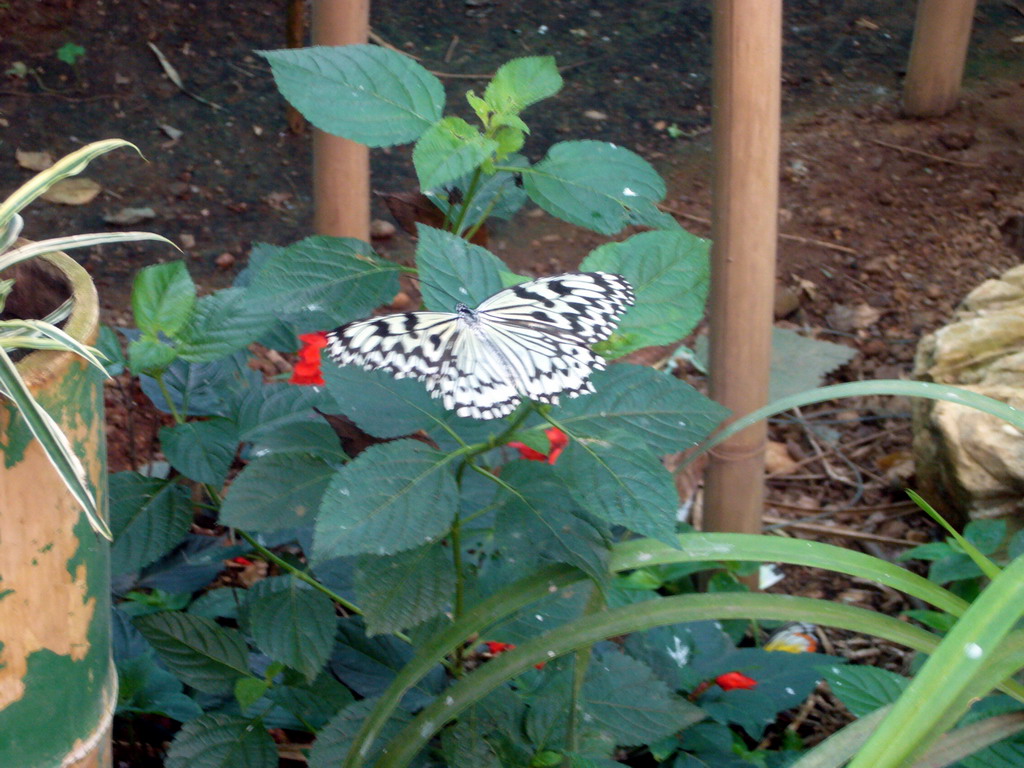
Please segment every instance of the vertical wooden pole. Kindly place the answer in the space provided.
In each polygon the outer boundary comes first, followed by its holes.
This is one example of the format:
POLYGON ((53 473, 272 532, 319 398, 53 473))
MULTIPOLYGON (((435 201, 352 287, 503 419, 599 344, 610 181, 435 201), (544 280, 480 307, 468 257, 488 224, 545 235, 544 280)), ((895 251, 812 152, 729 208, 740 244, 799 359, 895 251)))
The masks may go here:
MULTIPOLYGON (((712 270, 710 328, 710 362, 711 396, 738 416, 764 405, 767 399, 771 354, 771 333, 777 230, 782 0, 716 0, 713 12, 713 133, 712 270)), ((706 476, 704 521, 706 530, 757 533, 761 527, 766 426, 763 422, 734 436, 712 452, 706 476)))
POLYGON ((950 111, 957 104, 967 54, 976 0, 919 0, 914 33, 904 87, 903 110, 906 115, 916 117, 938 116, 950 111))
MULTIPOLYGON (((318 234, 349 237, 369 241, 370 205, 369 148, 346 139, 314 130, 313 144, 314 154, 313 188, 314 194, 314 229, 318 234)), ((367 42, 369 19, 369 0, 313 0, 312 35, 314 45, 342 45, 367 42)))

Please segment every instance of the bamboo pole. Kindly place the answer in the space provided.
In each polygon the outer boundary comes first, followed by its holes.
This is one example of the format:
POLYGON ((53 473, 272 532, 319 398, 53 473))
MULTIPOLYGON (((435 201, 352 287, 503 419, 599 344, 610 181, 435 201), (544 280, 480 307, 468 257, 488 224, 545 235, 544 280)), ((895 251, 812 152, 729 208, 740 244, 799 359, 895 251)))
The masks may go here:
MULTIPOLYGON (((369 242, 370 204, 369 154, 368 147, 314 129, 313 144, 313 165, 314 229, 318 234, 354 238, 369 242)), ((369 0, 313 0, 312 35, 314 45, 342 45, 366 42, 369 28, 369 0)))
MULTIPOLYGON (((712 270, 710 316, 710 362, 711 396, 738 416, 762 406, 767 400, 771 353, 771 331, 777 232, 782 0, 716 0, 713 11, 713 117, 712 270)), ((706 474, 704 529, 708 530, 758 533, 761 527, 766 426, 763 422, 739 433, 713 450, 706 474)))
POLYGON ((939 116, 953 109, 957 103, 966 60, 976 0, 919 0, 903 96, 903 111, 907 116, 918 117, 939 116))

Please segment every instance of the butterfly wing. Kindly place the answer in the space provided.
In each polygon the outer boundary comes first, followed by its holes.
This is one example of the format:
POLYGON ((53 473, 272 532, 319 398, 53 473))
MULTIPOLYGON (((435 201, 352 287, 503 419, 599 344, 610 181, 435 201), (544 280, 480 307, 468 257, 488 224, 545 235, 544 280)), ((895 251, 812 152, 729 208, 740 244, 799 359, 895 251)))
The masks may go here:
POLYGON ((368 369, 385 370, 397 378, 415 378, 428 381, 428 387, 434 395, 430 382, 436 378, 452 354, 453 341, 458 331, 458 315, 442 312, 411 312, 384 316, 345 324, 328 333, 327 354, 339 365, 356 364, 368 369))
POLYGON ((635 301, 632 286, 619 275, 600 272, 568 273, 544 278, 510 287, 491 296, 478 307, 477 312, 494 321, 534 328, 561 338, 572 337, 588 345, 608 338, 615 329, 619 318, 635 301))

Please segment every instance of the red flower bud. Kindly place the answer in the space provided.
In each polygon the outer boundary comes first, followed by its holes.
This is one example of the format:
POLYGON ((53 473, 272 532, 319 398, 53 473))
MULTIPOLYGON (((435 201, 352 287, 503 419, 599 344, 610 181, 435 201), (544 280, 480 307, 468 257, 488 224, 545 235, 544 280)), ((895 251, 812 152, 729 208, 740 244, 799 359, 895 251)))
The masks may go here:
POLYGON ((757 681, 737 671, 733 671, 720 675, 715 678, 715 682, 724 690, 741 689, 753 689, 758 685, 757 681))
POLYGON ((300 334, 299 339, 303 343, 298 353, 299 361, 294 367, 290 383, 302 385, 313 385, 320 386, 324 385, 321 367, 321 351, 327 344, 327 337, 325 332, 314 332, 316 333, 300 334))

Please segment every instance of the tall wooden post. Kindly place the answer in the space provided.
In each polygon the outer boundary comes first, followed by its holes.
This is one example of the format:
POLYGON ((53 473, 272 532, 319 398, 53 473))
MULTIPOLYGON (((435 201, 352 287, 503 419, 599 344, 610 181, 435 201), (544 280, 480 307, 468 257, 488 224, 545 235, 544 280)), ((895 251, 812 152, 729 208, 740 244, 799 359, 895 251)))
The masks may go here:
MULTIPOLYGON (((782 0, 716 0, 713 12, 713 134, 712 265, 710 331, 711 396, 739 417, 767 403, 771 354, 771 333, 777 232, 782 0)), ((707 530, 757 533, 761 527, 766 426, 763 422, 736 435, 713 450, 706 475, 704 522, 707 530)))
MULTIPOLYGON (((370 205, 369 148, 346 139, 314 130, 313 144, 314 156, 313 186, 314 200, 314 229, 318 234, 349 237, 369 241, 370 205)), ((366 42, 369 28, 369 0, 313 0, 312 35, 314 45, 346 45, 366 42)))
POLYGON ((906 115, 914 117, 939 116, 949 111, 957 105, 968 48, 976 0, 919 0, 912 44, 904 87, 903 110, 906 115))

